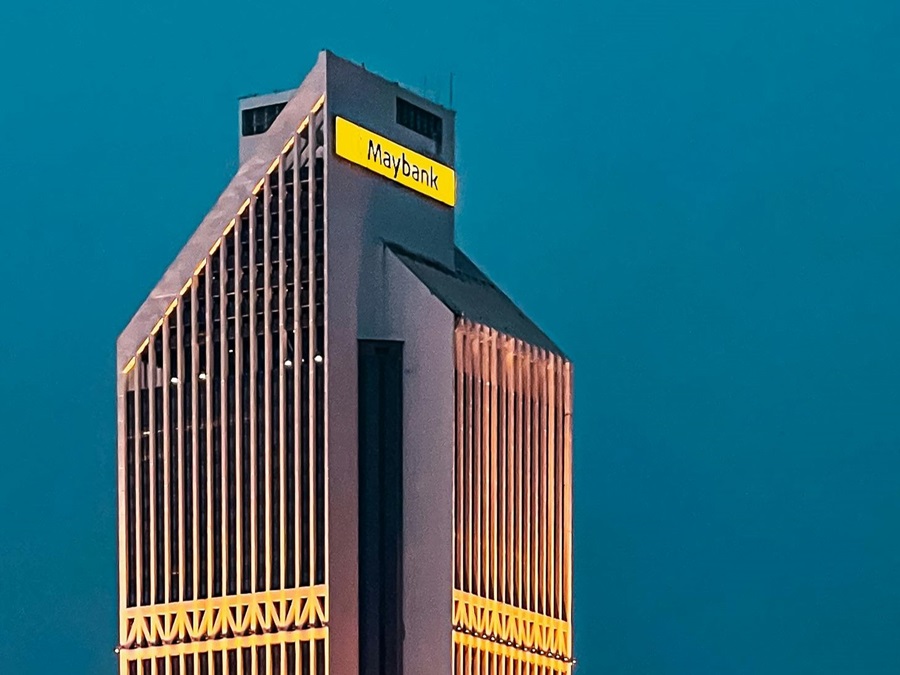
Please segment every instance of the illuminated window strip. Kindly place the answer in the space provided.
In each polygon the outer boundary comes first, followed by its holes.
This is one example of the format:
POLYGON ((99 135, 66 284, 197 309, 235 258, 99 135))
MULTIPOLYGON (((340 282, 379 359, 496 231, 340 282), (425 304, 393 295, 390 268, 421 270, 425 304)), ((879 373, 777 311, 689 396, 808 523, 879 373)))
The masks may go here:
POLYGON ((457 589, 563 620, 571 618, 571 364, 562 357, 480 324, 460 318, 455 331, 456 391, 455 570, 457 589))
POLYGON ((275 629, 279 631, 328 624, 326 593, 324 585, 283 591, 274 591, 213 598, 205 600, 171 603, 156 606, 131 608, 126 611, 127 638, 122 648, 128 650, 138 645, 167 646, 188 639, 193 641, 219 638, 229 635, 252 634, 260 630, 269 631, 275 629))
POLYGON ((571 627, 568 622, 532 612, 510 605, 483 598, 454 589, 454 604, 453 623, 455 630, 480 636, 487 636, 488 641, 494 640, 500 643, 513 643, 509 647, 524 650, 536 650, 556 658, 571 658, 571 627))
POLYGON ((455 526, 455 584, 453 614, 454 640, 457 644, 453 668, 456 675, 570 673, 574 664, 572 644, 571 543, 571 406, 572 368, 565 358, 484 325, 460 317, 455 332, 456 391, 455 526))
MULTIPOLYGON (((467 647, 483 654, 491 654, 523 664, 542 667, 556 673, 570 674, 574 665, 572 661, 567 662, 516 648, 473 635, 454 632, 454 643, 467 647)), ((479 668, 474 669, 468 668, 464 665, 462 669, 456 669, 457 675, 466 675, 484 672, 479 668)), ((471 662, 467 665, 472 666, 471 662)))
POLYGON ((120 654, 124 662, 192 654, 222 652, 240 648, 277 645, 290 643, 311 642, 317 640, 328 640, 328 627, 318 627, 294 630, 231 637, 203 642, 184 642, 179 644, 122 650, 120 654))

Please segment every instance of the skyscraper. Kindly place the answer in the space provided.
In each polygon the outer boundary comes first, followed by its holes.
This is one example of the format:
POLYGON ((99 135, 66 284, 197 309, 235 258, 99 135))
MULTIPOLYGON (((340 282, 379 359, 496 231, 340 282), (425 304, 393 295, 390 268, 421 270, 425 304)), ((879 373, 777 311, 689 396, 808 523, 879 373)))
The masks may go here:
POLYGON ((454 113, 325 51, 298 89, 240 101, 240 169, 118 339, 119 657, 121 674, 374 674, 570 673, 572 666, 572 367, 564 355, 454 244, 454 113))

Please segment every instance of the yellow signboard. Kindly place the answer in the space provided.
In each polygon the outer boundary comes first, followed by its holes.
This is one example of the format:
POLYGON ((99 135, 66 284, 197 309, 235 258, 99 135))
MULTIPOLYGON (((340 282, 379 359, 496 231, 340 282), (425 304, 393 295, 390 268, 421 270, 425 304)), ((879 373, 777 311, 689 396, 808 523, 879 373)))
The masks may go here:
POLYGON ((340 117, 336 117, 336 154, 374 172, 450 206, 454 206, 456 197, 456 178, 454 170, 340 117))

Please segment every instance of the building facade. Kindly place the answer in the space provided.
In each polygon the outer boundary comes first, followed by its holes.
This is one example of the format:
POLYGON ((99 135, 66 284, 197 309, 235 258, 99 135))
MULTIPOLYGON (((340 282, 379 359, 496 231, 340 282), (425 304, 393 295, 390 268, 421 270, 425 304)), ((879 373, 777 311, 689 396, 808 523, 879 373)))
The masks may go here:
POLYGON ((241 168, 118 339, 119 659, 121 674, 215 674, 370 675, 561 673, 572 672, 572 366, 565 356, 454 244, 454 113, 325 51, 297 90, 242 100, 239 112, 241 168))

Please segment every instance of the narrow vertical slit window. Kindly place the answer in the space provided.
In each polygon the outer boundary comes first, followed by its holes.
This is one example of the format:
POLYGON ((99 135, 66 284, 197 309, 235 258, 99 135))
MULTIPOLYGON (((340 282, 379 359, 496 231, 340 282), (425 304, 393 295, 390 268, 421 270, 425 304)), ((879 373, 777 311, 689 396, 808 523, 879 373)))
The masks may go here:
POLYGON ((180 461, 181 501, 181 523, 183 557, 182 600, 189 600, 194 598, 193 579, 194 553, 193 548, 193 501, 195 497, 193 490, 193 383, 192 370, 193 366, 192 333, 193 322, 191 293, 187 292, 181 298, 179 308, 182 324, 182 335, 179 347, 181 352, 182 374, 178 385, 181 402, 181 436, 182 448, 180 461))
POLYGON ((359 568, 359 607, 360 675, 399 675, 402 671, 403 597, 402 568, 403 518, 402 428, 403 402, 403 360, 402 343, 364 340, 359 342, 359 568))
POLYGON ((136 532, 137 494, 136 490, 137 480, 136 472, 135 449, 137 445, 137 437, 135 421, 135 406, 134 375, 130 374, 126 380, 125 407, 125 442, 126 510, 124 515, 126 524, 126 605, 131 608, 137 604, 136 580, 137 566, 137 545, 136 532))

